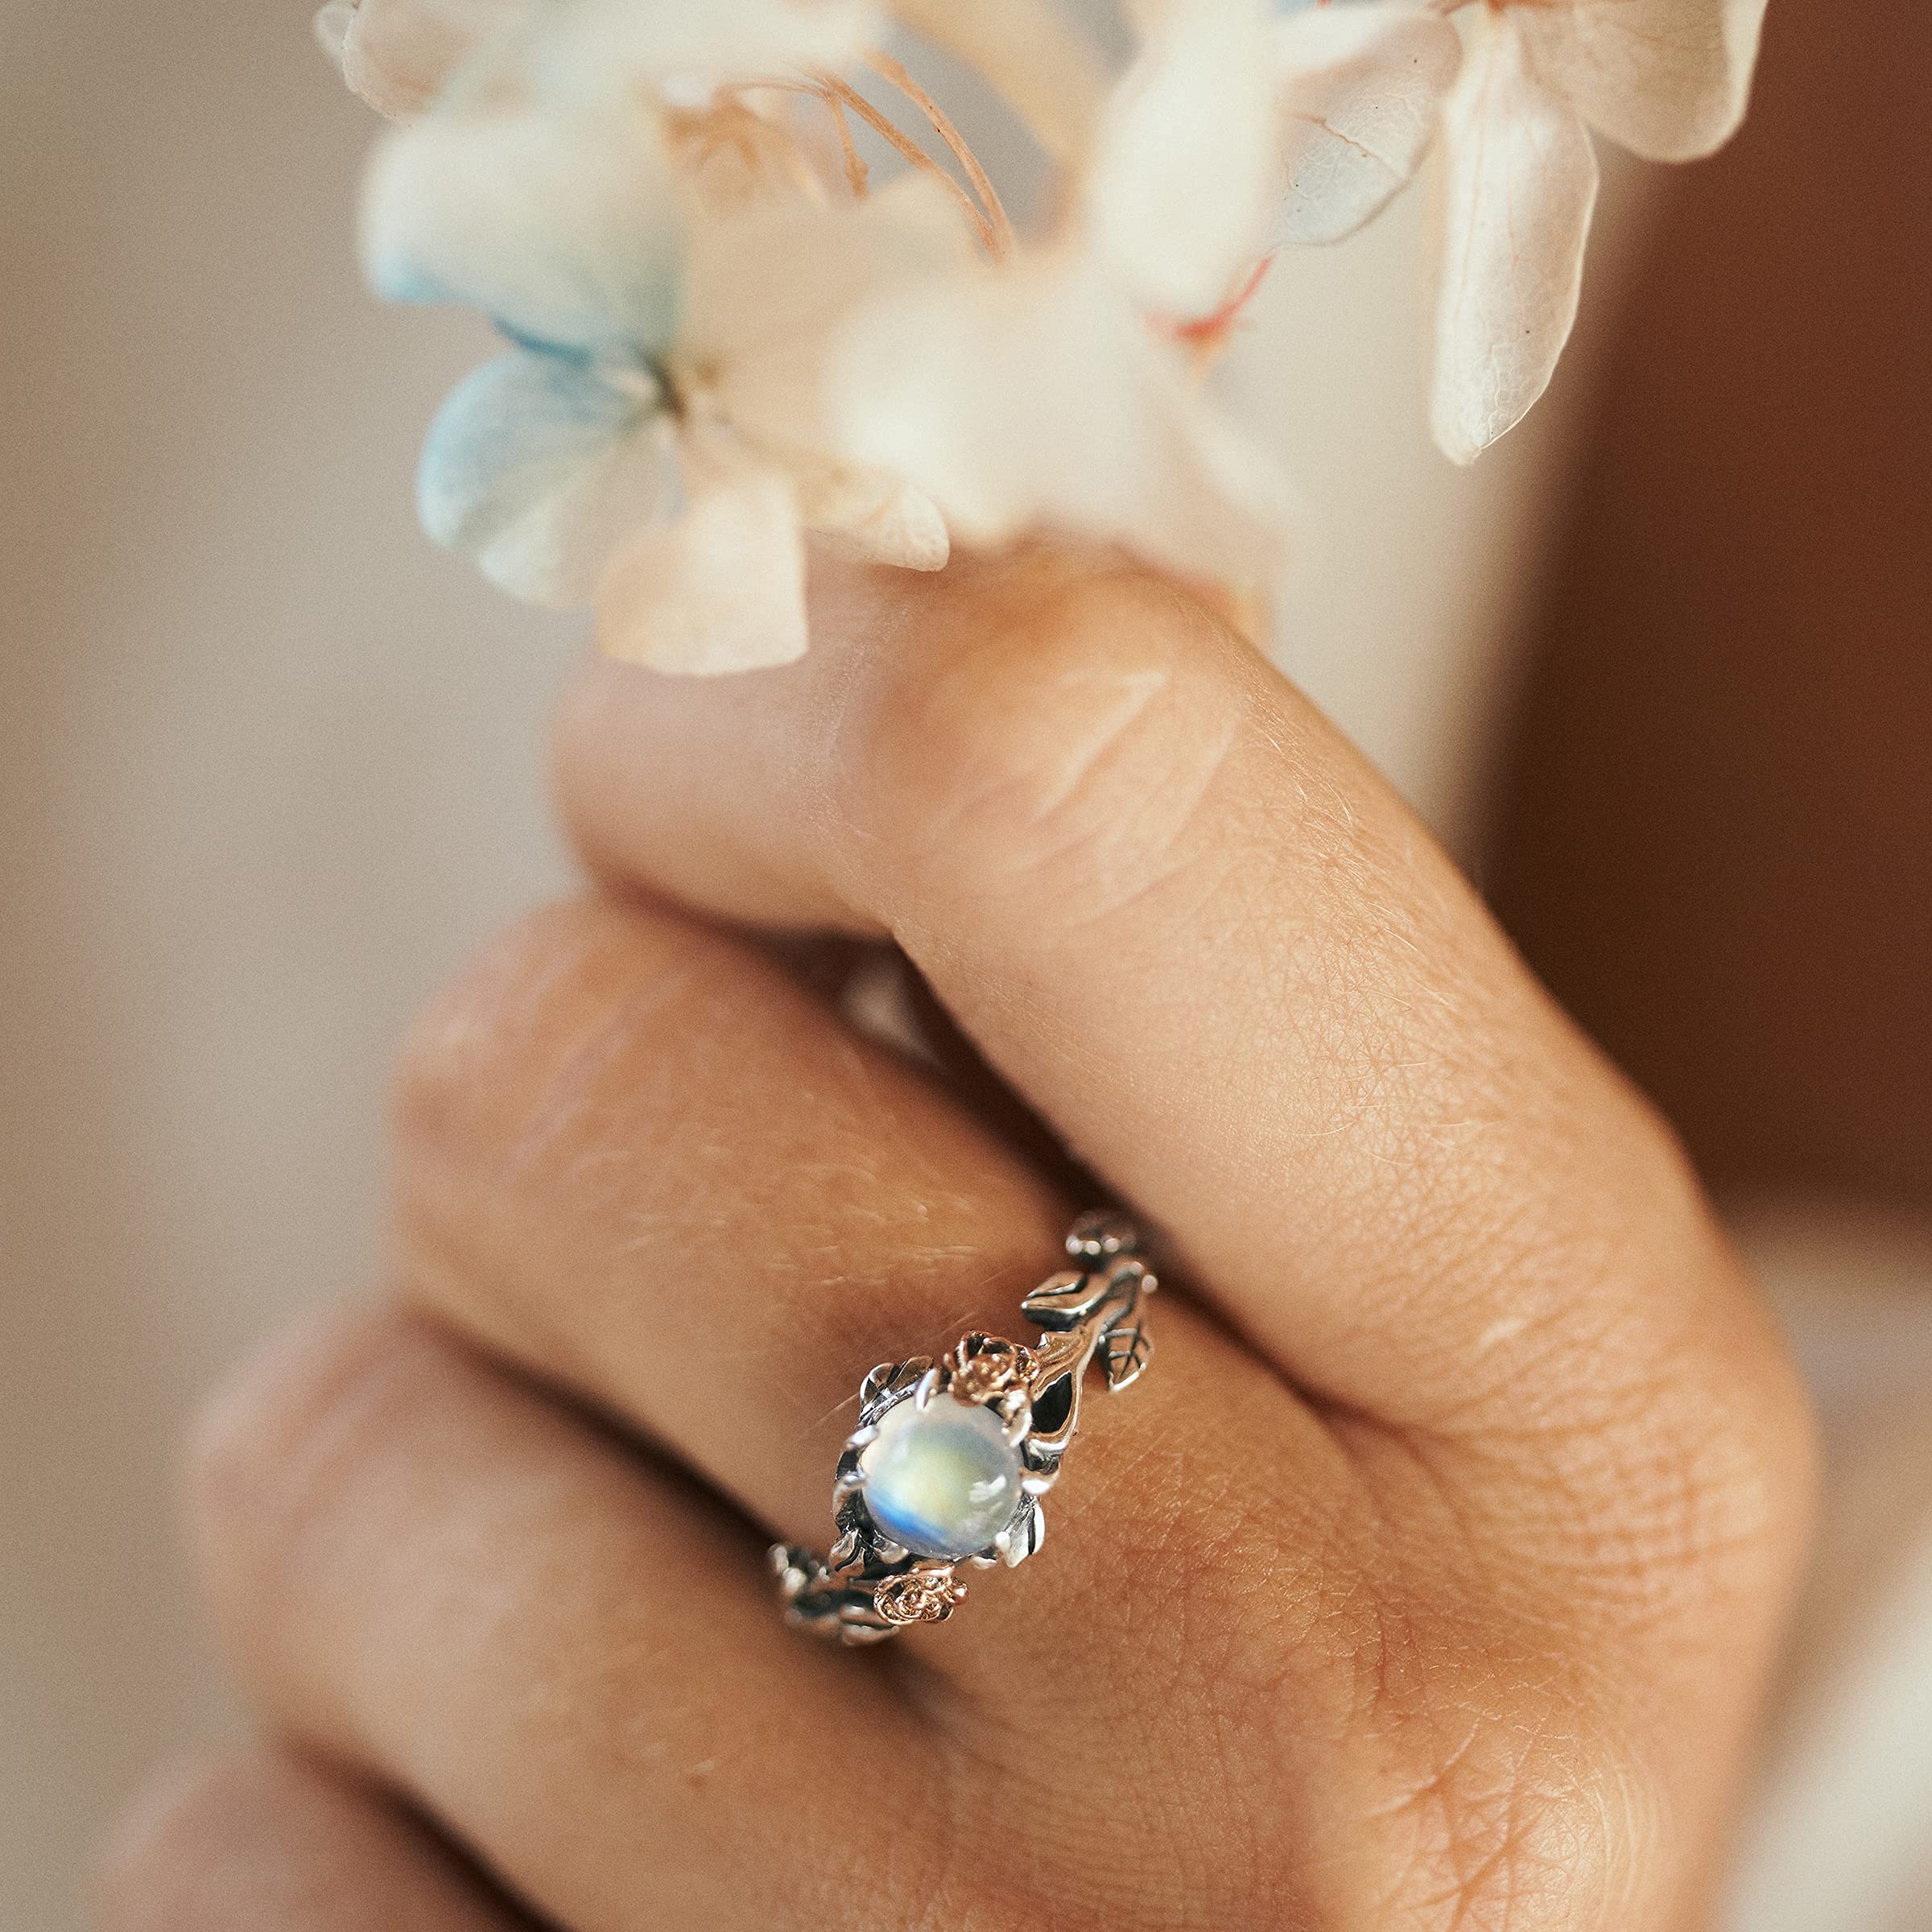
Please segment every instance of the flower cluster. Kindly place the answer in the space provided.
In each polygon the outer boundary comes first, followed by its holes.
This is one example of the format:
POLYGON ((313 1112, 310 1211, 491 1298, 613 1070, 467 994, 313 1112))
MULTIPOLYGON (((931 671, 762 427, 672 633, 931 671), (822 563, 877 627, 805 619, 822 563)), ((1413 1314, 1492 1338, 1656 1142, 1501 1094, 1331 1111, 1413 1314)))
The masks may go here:
POLYGON ((424 526, 515 595, 595 609, 606 650, 664 669, 711 673, 789 661, 804 650, 807 535, 877 563, 933 571, 951 551, 1044 531, 1119 547, 1178 575, 1257 590, 1277 571, 1293 524, 1293 495, 1270 462, 1216 403, 1203 375, 1274 251, 1351 233, 1406 185, 1441 136, 1433 423, 1442 448, 1465 462, 1518 421, 1545 389, 1574 319, 1597 175, 1590 128, 1659 159, 1708 152, 1741 117, 1765 0, 1119 0, 1132 47, 1117 70, 1051 0, 329 0, 317 27, 353 89, 396 121, 370 167, 362 223, 367 272, 387 299, 469 303, 492 318, 509 347, 453 392, 428 436, 419 488, 424 526), (1022 233, 954 122, 898 57, 935 46, 1002 97, 1052 168, 1048 220, 1022 233))

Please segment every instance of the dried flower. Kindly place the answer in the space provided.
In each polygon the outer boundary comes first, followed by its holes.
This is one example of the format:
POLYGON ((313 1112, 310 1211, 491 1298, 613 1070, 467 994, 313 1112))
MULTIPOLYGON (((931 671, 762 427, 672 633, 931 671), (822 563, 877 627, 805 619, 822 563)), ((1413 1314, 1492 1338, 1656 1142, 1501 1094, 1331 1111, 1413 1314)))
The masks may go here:
POLYGON ((1585 247, 1599 183, 1591 126, 1647 159, 1680 161, 1708 153, 1728 138, 1742 119, 1765 0, 1564 0, 1535 6, 1519 2, 1479 16, 1463 74, 1445 107, 1446 183, 1437 279, 1435 363, 1430 415, 1437 441, 1453 460, 1467 462, 1520 420, 1546 390, 1577 315, 1585 247))
POLYGON ((964 254, 971 242, 949 209, 910 191, 828 214, 795 199, 716 214, 684 194, 664 130, 652 116, 606 111, 559 115, 520 109, 437 114, 391 137, 371 172, 365 209, 365 256, 372 283, 392 300, 466 302, 485 311, 514 346, 454 391, 431 431, 420 471, 419 510, 432 536, 473 554, 493 580, 523 598, 567 608, 595 602, 604 646, 614 655, 670 669, 718 671, 790 660, 804 650, 802 530, 820 529, 872 559, 926 569, 943 564, 947 538, 936 513, 912 490, 831 453, 815 421, 815 346, 842 310, 881 282, 964 254))
POLYGON ((1302 6, 1289 12, 1278 29, 1283 109, 1289 122, 1289 189, 1279 233, 1285 242, 1333 241, 1373 216, 1414 172, 1441 117, 1444 180, 1435 247, 1435 355, 1430 415, 1437 442, 1453 460, 1467 463, 1517 423, 1545 391, 1575 321, 1598 177, 1591 126, 1649 159, 1684 160, 1709 153, 1729 137, 1744 114, 1765 0, 1448 0, 1440 5, 1371 0, 1367 4, 1302 6), (1469 6, 1468 56, 1459 61, 1447 15, 1469 6))
POLYGON ((1342 239, 1373 217, 1412 179, 1435 137, 1442 100, 1461 66, 1461 39, 1449 19, 1413 0, 1362 0, 1360 4, 1305 5, 1286 13, 1277 23, 1275 46, 1285 189, 1277 217, 1275 239, 1286 245, 1321 244, 1342 239))
POLYGON ((677 76, 687 80, 792 66, 840 64, 853 59, 876 34, 878 16, 863 0, 707 0, 701 8, 671 0, 327 0, 315 19, 318 38, 337 62, 350 89, 390 118, 409 118, 427 109, 480 48, 515 43, 535 56, 544 80, 564 79, 579 93, 628 88, 641 76, 677 76))
POLYGON ((1589 125, 1660 158, 1705 152, 1740 114, 1764 0, 1123 0, 1136 50, 1117 79, 1051 0, 332 0, 316 23, 352 86, 407 126, 387 138, 370 172, 363 232, 370 279, 391 299, 465 302, 489 315, 512 346, 454 392, 427 439, 419 493, 425 526, 518 596, 595 609, 606 650, 662 668, 717 671, 786 661, 805 649, 804 534, 876 561, 933 570, 956 541, 988 546, 1045 531, 1122 547, 1174 572, 1265 594, 1294 525, 1292 497, 1272 464, 1215 406, 1202 378, 1277 245, 1335 240, 1373 216, 1415 173, 1439 129, 1444 149, 1433 425, 1444 450, 1465 461, 1516 422, 1543 390, 1573 320, 1596 176, 1589 125), (1003 95, 1060 171, 1045 227, 1018 233, 995 186, 939 103, 878 42, 890 25, 946 47, 1003 95), (900 176, 874 192, 875 142, 900 176))
POLYGON ((481 39, 506 26, 527 7, 530 0, 328 0, 316 17, 316 35, 336 60, 349 89, 387 118, 405 120, 424 111, 481 39))
POLYGON ((1265 584, 1279 565, 1294 519, 1294 498, 1271 462, 1217 410, 1200 385, 1186 337, 1149 326, 1150 315, 1178 324, 1218 304, 1260 256, 1276 184, 1261 0, 1166 0, 1150 13, 1142 52, 1096 118, 1070 210, 1058 229, 1002 261, 891 292, 856 315, 836 344, 826 380, 850 455, 903 475, 934 499, 962 542, 992 545, 1043 528, 1119 545, 1181 575, 1265 584))

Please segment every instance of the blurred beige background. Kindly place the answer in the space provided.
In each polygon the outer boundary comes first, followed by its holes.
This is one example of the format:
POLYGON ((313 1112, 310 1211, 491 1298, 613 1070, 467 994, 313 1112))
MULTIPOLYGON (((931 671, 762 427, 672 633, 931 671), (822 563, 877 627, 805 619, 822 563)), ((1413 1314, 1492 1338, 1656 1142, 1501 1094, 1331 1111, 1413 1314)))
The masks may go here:
POLYGON ((242 0, 143 7, 0 3, 0 1928, 47 1932, 72 1925, 85 1846, 147 1765, 227 1721, 186 1605, 169 1496, 174 1438, 216 1369, 292 1311, 371 1285, 378 1267, 381 1085, 392 1041, 413 1005, 492 923, 562 876, 543 822, 537 747, 559 642, 417 538, 407 497, 418 430, 471 341, 453 323, 382 313, 359 299, 349 256, 349 208, 367 121, 316 56, 300 7, 242 0))
MULTIPOLYGON (((356 285, 349 239, 357 163, 373 129, 315 53, 301 0, 214 0, 142 9, 0 1, 0 1929, 51 1932, 76 1925, 87 1846, 148 1766, 233 1722, 195 1629, 171 1515, 171 1460, 180 1429, 220 1368, 291 1312, 380 1282, 384 1070, 411 1010, 492 925, 569 877, 544 820, 541 746, 544 711, 576 633, 502 601, 415 533, 409 495, 417 439, 441 392, 481 346, 471 324, 376 310, 356 285)), ((1459 846, 1472 836, 1476 771, 1569 420, 1589 393, 1591 335, 1612 312, 1616 255, 1641 233, 1626 194, 1596 255, 1591 325, 1546 411, 1472 474, 1452 473, 1426 446, 1414 273, 1419 198, 1352 247, 1278 270, 1235 373, 1315 498, 1322 547, 1286 604, 1284 658, 1459 846)))

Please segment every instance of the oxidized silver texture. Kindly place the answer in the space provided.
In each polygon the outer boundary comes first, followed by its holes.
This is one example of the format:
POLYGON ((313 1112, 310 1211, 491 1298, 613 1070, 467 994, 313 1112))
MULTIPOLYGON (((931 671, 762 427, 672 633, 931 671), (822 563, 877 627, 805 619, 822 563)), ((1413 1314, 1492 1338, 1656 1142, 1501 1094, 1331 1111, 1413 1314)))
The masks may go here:
POLYGON ((1041 1501, 1058 1478, 1061 1461, 1079 1424, 1082 1380, 1090 1362, 1099 1360, 1111 1390, 1123 1389, 1138 1377, 1150 1357, 1142 1306, 1158 1285, 1141 1256, 1139 1235, 1123 1217, 1098 1212, 1083 1217, 1066 1238, 1071 1266, 1047 1279, 1022 1301, 1021 1311, 1043 1332, 1030 1347, 976 1332, 964 1335, 940 1361, 922 1356, 874 1367, 861 1386, 859 1422, 839 1461, 832 1499, 836 1538, 828 1556, 780 1543, 770 1551, 788 1623, 849 1645, 877 1642, 909 1624, 943 1621, 967 1593, 960 1568, 1018 1565, 1040 1548, 1045 1534, 1041 1501), (919 1557, 883 1534, 866 1506, 861 1460, 887 1412, 902 1402, 924 1406, 939 1396, 993 1409, 1019 1455, 1022 1499, 1013 1519, 985 1549, 960 1559, 919 1557))

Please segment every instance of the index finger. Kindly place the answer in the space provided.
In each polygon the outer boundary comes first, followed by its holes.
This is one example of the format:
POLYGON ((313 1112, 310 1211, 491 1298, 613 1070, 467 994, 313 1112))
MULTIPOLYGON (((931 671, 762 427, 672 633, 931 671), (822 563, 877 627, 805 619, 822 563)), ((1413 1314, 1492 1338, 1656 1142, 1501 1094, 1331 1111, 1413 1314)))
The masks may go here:
POLYGON ((687 683, 601 664, 580 679, 561 729, 563 793, 580 841, 599 869, 737 919, 891 935, 996 1065, 1108 1181, 1152 1216, 1232 1321, 1317 1398, 1410 1430, 1526 1439, 1641 1417, 1665 1440, 1709 1434, 1716 1394, 1784 1386, 1775 1345, 1737 1278, 1668 1133, 1540 990, 1455 869, 1397 797, 1314 708, 1207 609, 1166 583, 1106 564, 1034 554, 921 580, 826 567, 815 578, 814 650, 801 664, 737 681, 687 683))

